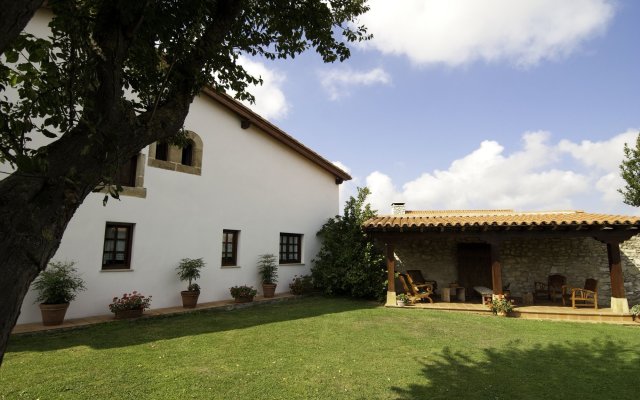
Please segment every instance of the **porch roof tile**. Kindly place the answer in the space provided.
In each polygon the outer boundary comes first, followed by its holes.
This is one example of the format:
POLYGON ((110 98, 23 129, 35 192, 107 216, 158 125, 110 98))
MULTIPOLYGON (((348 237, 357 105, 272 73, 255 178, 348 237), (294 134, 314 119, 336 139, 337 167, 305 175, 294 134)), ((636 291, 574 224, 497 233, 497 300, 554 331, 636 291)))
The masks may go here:
POLYGON ((586 226, 603 228, 609 226, 615 226, 640 227, 640 217, 631 216, 590 213, 574 210, 534 212, 520 212, 512 210, 427 210, 423 211, 407 211, 403 214, 378 216, 365 221, 364 226, 365 230, 426 228, 461 227, 557 227, 561 226, 570 227, 586 226))

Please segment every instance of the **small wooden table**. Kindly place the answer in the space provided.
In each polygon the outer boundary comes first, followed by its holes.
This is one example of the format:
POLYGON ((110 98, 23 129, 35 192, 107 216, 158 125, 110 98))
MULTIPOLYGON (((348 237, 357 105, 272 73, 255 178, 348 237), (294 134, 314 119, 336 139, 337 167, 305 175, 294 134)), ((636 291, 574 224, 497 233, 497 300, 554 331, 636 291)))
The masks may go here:
POLYGON ((465 288, 461 286, 455 287, 446 287, 442 288, 442 302, 451 302, 451 296, 455 296, 458 301, 465 302, 466 300, 465 292, 465 288))

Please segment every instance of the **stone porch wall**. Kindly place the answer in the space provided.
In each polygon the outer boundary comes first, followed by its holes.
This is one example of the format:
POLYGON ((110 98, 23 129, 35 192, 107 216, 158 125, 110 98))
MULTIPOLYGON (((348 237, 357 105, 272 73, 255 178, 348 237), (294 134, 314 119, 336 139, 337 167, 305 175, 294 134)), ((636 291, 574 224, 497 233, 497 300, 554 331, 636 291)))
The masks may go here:
MULTIPOLYGON (((606 245, 591 238, 542 238, 540 239, 516 239, 505 242, 502 249, 502 279, 504 285, 510 284, 511 295, 521 297, 524 293, 533 291, 534 281, 546 282, 548 275, 556 273, 566 275, 568 285, 582 287, 586 278, 596 278, 599 283, 599 306, 608 307, 610 303, 611 290, 606 245)), ((481 237, 460 239, 446 238, 432 240, 407 237, 396 243, 397 270, 421 269, 425 278, 436 280, 440 288, 451 282, 458 280, 456 247, 459 242, 482 242, 481 237)), ((636 236, 621 245, 621 252, 626 293, 630 305, 640 304, 640 237, 636 236)))

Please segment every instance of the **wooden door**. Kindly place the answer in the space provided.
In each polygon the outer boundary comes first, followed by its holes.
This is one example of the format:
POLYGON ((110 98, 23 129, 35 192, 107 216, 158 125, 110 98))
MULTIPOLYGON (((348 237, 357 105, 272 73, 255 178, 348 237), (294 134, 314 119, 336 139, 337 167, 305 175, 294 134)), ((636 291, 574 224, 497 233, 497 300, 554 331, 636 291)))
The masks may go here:
POLYGON ((484 286, 491 289, 492 285, 491 250, 491 245, 486 243, 460 243, 457 248, 458 268, 458 283, 466 288, 466 295, 469 297, 478 295, 473 289, 474 286, 484 286))

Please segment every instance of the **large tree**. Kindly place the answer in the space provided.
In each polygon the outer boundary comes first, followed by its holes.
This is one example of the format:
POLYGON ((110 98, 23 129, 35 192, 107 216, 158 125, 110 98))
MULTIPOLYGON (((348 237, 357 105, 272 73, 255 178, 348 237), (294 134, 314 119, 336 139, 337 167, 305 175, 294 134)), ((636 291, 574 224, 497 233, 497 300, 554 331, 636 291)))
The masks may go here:
POLYGON ((0 0, 3 9, 1 21, 10 21, 11 28, 2 24, 0 51, 0 160, 12 165, 16 170, 0 182, 0 359, 4 354, 11 329, 15 325, 23 299, 31 283, 55 253, 68 223, 83 200, 98 186, 106 186, 117 197, 118 188, 115 178, 120 166, 150 143, 178 138, 191 103, 205 85, 219 91, 232 90, 239 99, 251 99, 247 86, 261 81, 251 76, 238 63, 238 56, 244 54, 272 59, 291 58, 309 49, 315 49, 324 62, 343 61, 351 55, 347 43, 369 39, 366 30, 356 19, 368 9, 364 0, 51 0, 45 4, 52 14, 50 38, 37 38, 20 32, 42 1, 0 0), (29 141, 39 134, 55 139, 49 145, 36 149, 29 146, 29 141))

